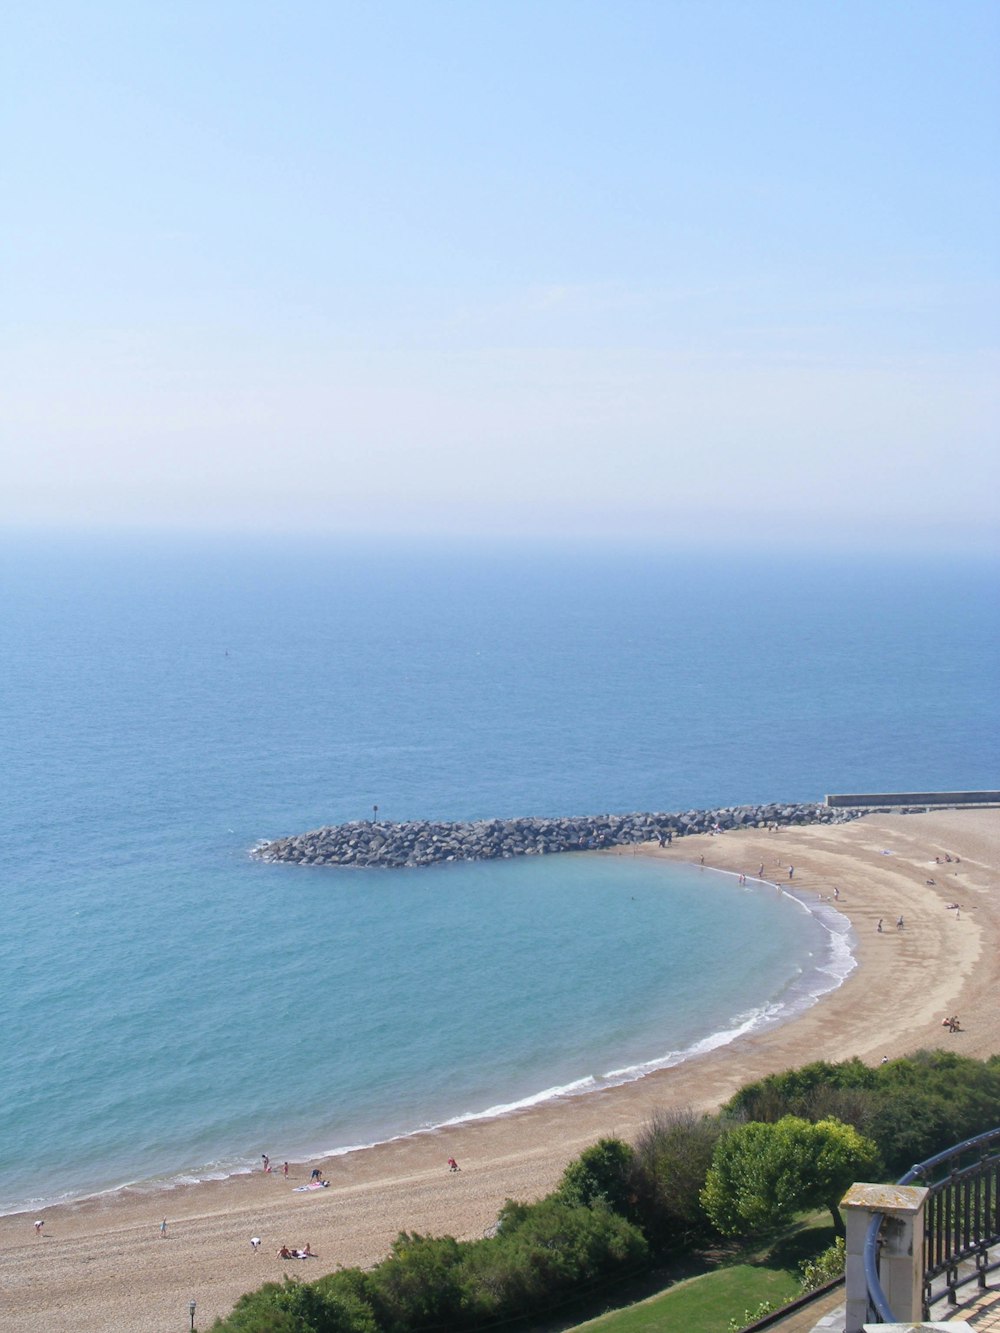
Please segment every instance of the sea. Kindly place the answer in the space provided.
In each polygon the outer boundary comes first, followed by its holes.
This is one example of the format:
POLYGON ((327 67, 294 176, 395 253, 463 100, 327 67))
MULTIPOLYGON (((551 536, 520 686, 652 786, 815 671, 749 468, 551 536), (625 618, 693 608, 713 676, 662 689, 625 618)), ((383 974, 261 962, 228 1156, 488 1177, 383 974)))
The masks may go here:
POLYGON ((0 537, 0 743, 3 837, 0 961, 0 1212, 124 1189, 158 1190, 253 1169, 263 1154, 293 1161, 432 1130, 464 1122, 634 1079, 791 1015, 840 983, 853 965, 851 933, 840 915, 733 876, 634 856, 567 855, 384 872, 262 864, 249 855, 261 840, 343 821, 482 818, 674 810, 768 801, 812 801, 834 791, 996 787, 999 725, 1000 623, 996 561, 669 550, 655 547, 231 536, 85 536, 19 533, 0 537))

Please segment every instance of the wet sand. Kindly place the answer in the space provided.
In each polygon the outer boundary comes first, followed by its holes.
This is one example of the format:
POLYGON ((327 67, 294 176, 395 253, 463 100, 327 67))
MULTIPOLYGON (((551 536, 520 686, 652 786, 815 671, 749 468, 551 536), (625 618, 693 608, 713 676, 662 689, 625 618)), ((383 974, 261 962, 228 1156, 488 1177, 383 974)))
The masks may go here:
POLYGON ((381 1258, 400 1229, 467 1238, 482 1235, 507 1197, 530 1200, 551 1189, 568 1160, 602 1134, 631 1138, 660 1106, 714 1109, 746 1081, 811 1060, 859 1057, 871 1062, 938 1045, 980 1058, 1000 1050, 1000 810, 870 816, 846 825, 691 837, 644 853, 754 875, 763 862, 766 879, 787 887, 789 865, 795 865, 793 886, 806 896, 840 894, 837 906, 853 923, 859 965, 842 986, 794 1020, 626 1086, 534 1107, 500 1119, 413 1137, 319 1163, 294 1166, 287 1182, 278 1170, 146 1194, 135 1190, 47 1210, 43 1236, 34 1235, 35 1213, 0 1217, 0 1325, 28 1333, 74 1333, 81 1328, 151 1333, 187 1327, 189 1300, 197 1299, 197 1327, 207 1329, 244 1291, 288 1273, 313 1279, 342 1265, 369 1265, 381 1258), (299 1248, 309 1241, 319 1259, 283 1262, 275 1254, 281 1244, 299 1248), (295 1194, 317 1164, 331 1182, 328 1189, 295 1194), (952 1035, 941 1026, 941 1017, 958 1012, 965 1030, 952 1035), (446 1168, 452 1154, 463 1168, 456 1174, 446 1168), (252 1252, 249 1237, 262 1237, 261 1251, 252 1252))

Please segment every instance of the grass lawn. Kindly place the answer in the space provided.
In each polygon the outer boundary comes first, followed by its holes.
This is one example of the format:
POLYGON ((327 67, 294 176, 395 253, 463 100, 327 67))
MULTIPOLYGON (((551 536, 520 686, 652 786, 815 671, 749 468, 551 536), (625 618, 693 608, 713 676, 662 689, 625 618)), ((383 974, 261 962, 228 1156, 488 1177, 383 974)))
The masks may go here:
POLYGON ((815 1217, 778 1241, 768 1250, 741 1254, 718 1269, 683 1281, 636 1304, 602 1315, 576 1327, 582 1333, 677 1333, 727 1333, 730 1319, 755 1311, 761 1302, 769 1301, 775 1309, 800 1295, 798 1262, 815 1256, 833 1242, 832 1228, 815 1217))

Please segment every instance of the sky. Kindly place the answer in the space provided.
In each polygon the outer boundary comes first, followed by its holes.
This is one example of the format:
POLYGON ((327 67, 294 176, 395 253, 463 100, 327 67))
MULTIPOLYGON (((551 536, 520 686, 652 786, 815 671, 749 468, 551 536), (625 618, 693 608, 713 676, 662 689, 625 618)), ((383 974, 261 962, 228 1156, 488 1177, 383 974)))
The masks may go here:
POLYGON ((12 530, 175 531, 573 538, 1000 553, 1000 399, 997 370, 1000 249, 1000 7, 992 0, 601 0, 171 0, 35 0, 6 14, 0 70, 4 147, 0 192, 0 527, 12 530))

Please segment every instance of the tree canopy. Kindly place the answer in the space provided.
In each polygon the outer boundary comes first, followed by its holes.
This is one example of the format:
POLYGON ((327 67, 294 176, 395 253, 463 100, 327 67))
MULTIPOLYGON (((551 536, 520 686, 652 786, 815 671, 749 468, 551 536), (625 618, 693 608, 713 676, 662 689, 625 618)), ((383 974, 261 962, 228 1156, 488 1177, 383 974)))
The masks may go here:
POLYGON ((735 1128, 718 1143, 701 1198, 711 1220, 724 1235, 765 1232, 787 1223, 795 1213, 818 1206, 829 1207, 837 1233, 844 1231, 838 1203, 852 1181, 868 1177, 878 1168, 877 1144, 859 1134, 853 1127, 831 1119, 813 1123, 795 1116, 786 1116, 774 1123, 754 1122, 735 1128))

